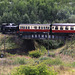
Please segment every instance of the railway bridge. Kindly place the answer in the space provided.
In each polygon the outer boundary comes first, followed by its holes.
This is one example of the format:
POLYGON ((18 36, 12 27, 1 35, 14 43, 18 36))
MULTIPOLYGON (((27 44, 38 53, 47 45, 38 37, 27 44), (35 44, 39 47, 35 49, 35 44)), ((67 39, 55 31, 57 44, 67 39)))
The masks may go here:
POLYGON ((70 37, 75 34, 75 23, 55 23, 51 24, 53 23, 49 24, 23 24, 15 25, 12 23, 8 24, 9 25, 5 24, 0 27, 2 29, 0 29, 2 33, 9 34, 15 34, 16 35, 17 33, 17 36, 22 38, 25 39, 50 39, 57 40, 58 39, 65 40, 65 39, 70 37))
POLYGON ((24 33, 20 34, 22 33, 18 34, 18 38, 19 37, 23 39, 41 39, 45 40, 43 39, 56 40, 66 40, 67 38, 71 38, 72 35, 75 35, 73 34, 66 34, 62 33, 64 34, 58 33, 52 33, 48 32, 44 33, 38 33, 40 32, 36 33, 31 33, 27 32, 29 33, 24 33))

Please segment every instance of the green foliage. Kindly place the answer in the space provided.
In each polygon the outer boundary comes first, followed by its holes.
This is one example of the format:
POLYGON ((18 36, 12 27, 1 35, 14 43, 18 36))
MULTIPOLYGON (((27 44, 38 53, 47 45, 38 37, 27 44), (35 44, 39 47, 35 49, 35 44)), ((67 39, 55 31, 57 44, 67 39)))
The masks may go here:
POLYGON ((42 55, 46 54, 47 52, 46 48, 43 46, 41 46, 40 49, 42 55))
POLYGON ((70 39, 72 40, 66 42, 66 46, 59 52, 65 55, 68 55, 72 57, 75 57, 75 38, 74 37, 70 39))
POLYGON ((54 58, 56 59, 50 59, 52 60, 49 59, 44 61, 45 64, 52 65, 61 65, 62 63, 62 61, 58 58, 54 58))
POLYGON ((23 23, 30 23, 30 19, 28 15, 26 14, 24 15, 23 16, 23 23))
MULTIPOLYGON (((55 22, 55 20, 58 20, 58 22, 64 22, 65 19, 67 23, 67 20, 68 20, 70 15, 75 15, 75 13, 74 0, 62 0, 64 1, 60 0, 3 0, 5 1, 1 0, 0 3, 0 14, 1 18, 0 19, 0 23, 5 22, 13 22, 17 24, 22 23, 39 23, 37 22, 42 23, 48 23, 52 22, 50 21, 55 22)), ((71 21, 73 20, 69 21, 68 22, 75 22, 75 21, 71 21)))
POLYGON ((5 60, 0 60, 0 64, 5 65, 7 65, 12 66, 10 65, 14 66, 25 65, 27 64, 27 65, 31 64, 35 64, 34 60, 30 58, 26 59, 28 58, 25 58, 25 56, 20 56, 7 54, 7 57, 4 57, 5 60))
POLYGON ((41 57, 38 59, 42 61, 43 60, 49 60, 47 59, 51 60, 50 57, 43 56, 45 57, 41 57))
POLYGON ((73 62, 71 66, 74 67, 75 67, 75 62, 73 62))
MULTIPOLYGON (((21 57, 18 57, 14 58, 8 58, 8 60, 4 60, 0 61, 1 64, 3 61, 3 65, 23 65, 28 63, 31 62, 26 59, 27 58, 21 57)), ((14 55, 10 55, 8 56, 12 56, 14 55)))
POLYGON ((5 42, 5 47, 6 51, 7 49, 11 49, 19 47, 15 42, 15 38, 13 41, 13 38, 6 36, 6 37, 5 39, 4 35, 0 34, 1 35, 0 40, 0 49, 3 50, 4 48, 4 40, 5 42))
POLYGON ((24 65, 17 68, 13 71, 12 70, 11 75, 57 75, 57 74, 53 69, 52 67, 50 68, 47 66, 43 64, 40 64, 36 66, 26 65, 24 65))
POLYGON ((33 50, 35 51, 30 51, 29 54, 29 56, 38 58, 39 57, 41 56, 41 52, 38 50, 33 50))
POLYGON ((47 50, 49 45, 49 49, 55 49, 64 45, 63 41, 59 41, 51 40, 47 41, 49 40, 35 40, 41 45, 43 45, 47 50))
POLYGON ((48 56, 55 57, 55 53, 50 52, 48 55, 48 56))
POLYGON ((70 22, 74 23, 75 21, 75 15, 71 15, 68 20, 68 22, 70 22))
POLYGON ((18 64, 22 65, 27 63, 27 62, 26 58, 22 57, 16 57, 13 61, 12 65, 13 63, 14 65, 18 64))

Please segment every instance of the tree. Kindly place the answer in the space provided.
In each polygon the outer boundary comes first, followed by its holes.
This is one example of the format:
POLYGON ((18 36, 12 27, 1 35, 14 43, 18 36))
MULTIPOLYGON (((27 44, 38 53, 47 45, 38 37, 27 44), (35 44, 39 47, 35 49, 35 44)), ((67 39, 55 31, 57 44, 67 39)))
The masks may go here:
POLYGON ((68 20, 68 22, 73 23, 75 23, 75 15, 71 15, 68 20))
POLYGON ((30 17, 31 23, 34 23, 37 19, 37 18, 36 14, 32 11, 30 17))
POLYGON ((2 22, 2 17, 0 15, 0 25, 2 22))
POLYGON ((57 16, 58 20, 61 20, 68 19, 70 15, 70 11, 69 13, 68 8, 64 7, 66 8, 62 8, 62 9, 58 11, 57 16))
POLYGON ((24 16, 23 14, 22 23, 30 23, 30 19, 28 15, 26 13, 24 16))
POLYGON ((46 21, 47 23, 54 22, 57 20, 58 22, 62 21, 60 22, 65 22, 63 21, 67 22, 67 19, 70 18, 70 15, 75 15, 75 13, 74 0, 0 0, 0 15, 2 18, 2 22, 8 22, 23 23, 35 23, 39 21, 39 23, 44 23, 46 21))
POLYGON ((44 12, 43 10, 39 10, 39 18, 41 23, 43 23, 44 19, 45 19, 44 12))
POLYGON ((9 15, 6 11, 4 14, 3 12, 2 21, 2 22, 6 22, 7 24, 8 20, 8 17, 9 15))
POLYGON ((16 23, 18 18, 15 19, 14 17, 16 17, 16 15, 14 16, 14 14, 12 14, 12 12, 9 12, 9 13, 8 12, 5 12, 5 13, 4 12, 2 17, 2 22, 6 22, 6 23, 12 23, 12 22, 16 23), (14 21, 14 20, 16 20, 14 21), (16 21, 16 22, 15 21, 16 21))
POLYGON ((19 14, 20 13, 16 13, 15 15, 15 13, 12 15, 13 23, 19 24, 22 23, 22 19, 19 14))

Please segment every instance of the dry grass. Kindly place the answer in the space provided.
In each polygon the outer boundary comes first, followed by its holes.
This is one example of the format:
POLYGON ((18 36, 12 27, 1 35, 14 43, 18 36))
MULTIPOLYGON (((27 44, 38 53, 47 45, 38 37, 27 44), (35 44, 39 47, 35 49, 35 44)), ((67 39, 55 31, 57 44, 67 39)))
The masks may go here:
MULTIPOLYGON (((58 72, 58 75, 75 75, 75 68, 68 68, 60 66, 61 67, 56 66, 58 67, 55 67, 55 71, 58 72)), ((14 65, 16 66, 12 65, 8 65, 4 66, 0 65, 0 75, 12 75, 10 74, 12 69, 19 66, 20 65, 14 65)))
POLYGON ((11 72, 11 71, 14 67, 18 67, 18 65, 14 66, 15 65, 0 65, 0 75, 12 75, 10 74, 11 72))
POLYGON ((59 73, 57 74, 59 75, 75 75, 75 68, 66 67, 62 66, 54 66, 54 70, 59 73))
POLYGON ((5 43, 5 49, 7 50, 8 49, 12 49, 20 47, 15 43, 16 39, 14 40, 13 41, 14 37, 15 36, 3 34, 0 33, 0 50, 4 50, 4 41, 5 43))
MULTIPOLYGON (((0 75, 12 75, 10 74, 12 70, 13 68, 14 70, 14 68, 19 66, 23 64, 18 63, 19 60, 15 61, 14 60, 18 59, 19 57, 20 61, 24 61, 20 59, 26 58, 25 59, 27 63, 28 62, 27 64, 31 63, 32 65, 32 61, 30 57, 26 56, 14 55, 16 56, 13 56, 5 58, 0 58, 0 75), (15 64, 15 62, 16 62, 16 63, 15 64)), ((24 62, 23 66, 25 64, 24 62)))
MULTIPOLYGON (((0 58, 0 75, 11 75, 10 73, 11 73, 12 69, 14 69, 15 67, 18 67, 19 65, 22 65, 22 64, 17 63, 18 60, 17 60, 18 58, 21 59, 21 58, 25 58, 25 64, 23 65, 28 64, 29 65, 29 64, 35 64, 35 62, 37 60, 37 62, 40 60, 37 58, 38 59, 31 58, 27 56, 15 55, 15 56, 12 56, 10 55, 10 57, 7 57, 7 58, 0 58), (12 63, 15 62, 15 65, 12 63), (16 60, 14 61, 14 60, 16 60)), ((50 50, 50 52, 54 53, 55 54, 55 57, 53 59, 57 57, 59 57, 63 62, 65 65, 61 65, 59 64, 59 66, 58 65, 53 65, 55 71, 58 72, 58 75, 75 75, 75 68, 67 65, 67 63, 70 63, 72 65, 72 63, 71 62, 75 62, 75 58, 73 58, 71 56, 68 55, 65 55, 62 53, 60 54, 61 50, 63 50, 64 48, 66 48, 67 45, 62 46, 64 46, 55 50, 50 50), (66 65, 66 66, 65 66, 66 65)), ((75 44, 73 44, 73 45, 67 49, 68 51, 74 49, 75 50, 75 47, 74 46, 75 46, 75 44)), ((4 37, 6 35, 0 34, 0 43, 4 37)), ((2 44, 1 49, 4 49, 4 46, 2 44)), ((7 34, 6 37, 10 37, 7 34)), ((70 45, 70 43, 68 43, 68 47, 70 45)), ((24 62, 24 60, 19 60, 24 62)), ((52 57, 48 57, 52 59, 52 57)), ((46 56, 48 55, 46 54, 46 56)), ((52 65, 51 65, 52 66, 52 65)))
MULTIPOLYGON (((12 64, 13 63, 13 61, 11 61, 13 59, 14 60, 15 58, 24 58, 26 59, 29 60, 29 63, 27 63, 29 65, 29 64, 33 64, 34 63, 33 61, 35 61, 36 59, 31 58, 27 56, 20 56, 20 55, 18 56, 18 55, 15 55, 16 56, 8 57, 8 58, 2 58, 0 59, 0 75, 12 75, 10 74, 13 68, 14 69, 16 67, 20 66, 21 64, 16 64, 14 65, 14 64, 12 64), (32 61, 32 60, 34 60, 32 61), (31 62, 30 62, 31 61, 31 62)), ((63 65, 59 65, 59 66, 57 65, 56 66, 55 65, 53 66, 55 71, 58 72, 58 75, 75 75, 75 68, 72 67, 67 67, 63 65)), ((39 60, 38 58, 37 60, 39 60)))
POLYGON ((72 65, 73 62, 75 62, 75 57, 72 57, 72 55, 64 55, 62 51, 61 55, 60 53, 64 48, 67 52, 68 51, 73 49, 73 53, 72 54, 74 53, 75 47, 75 43, 71 45, 71 42, 68 43, 62 47, 55 50, 49 51, 55 53, 55 58, 58 57, 62 60, 65 65, 61 66, 60 64, 60 66, 56 66, 56 68, 54 65, 55 71, 58 72, 58 75, 75 75, 75 69, 72 65), (67 47, 68 47, 68 48, 67 49, 67 47), (72 67, 71 68, 71 66, 72 66, 72 67))

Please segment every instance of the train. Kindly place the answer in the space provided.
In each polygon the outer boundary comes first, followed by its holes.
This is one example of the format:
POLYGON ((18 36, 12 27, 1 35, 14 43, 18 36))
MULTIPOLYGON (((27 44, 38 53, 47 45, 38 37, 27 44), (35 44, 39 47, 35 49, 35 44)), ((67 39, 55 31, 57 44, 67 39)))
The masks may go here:
POLYGON ((12 33, 10 34, 15 33, 19 35, 21 34, 22 35, 23 34, 24 36, 24 33, 48 33, 49 32, 53 34, 74 34, 75 32, 75 23, 58 23, 44 24, 21 24, 17 25, 13 23, 8 23, 10 24, 5 23, 7 24, 2 24, 0 27, 0 31, 3 33, 12 33))
POLYGON ((14 23, 2 23, 2 25, 0 25, 0 32, 4 34, 14 34, 12 33, 16 34, 16 32, 17 32, 19 28, 17 27, 19 26, 14 23))
POLYGON ((33 32, 34 33, 48 33, 46 32, 55 33, 66 34, 70 34, 75 33, 75 23, 54 23, 52 24, 20 24, 19 27, 19 33, 33 32))

